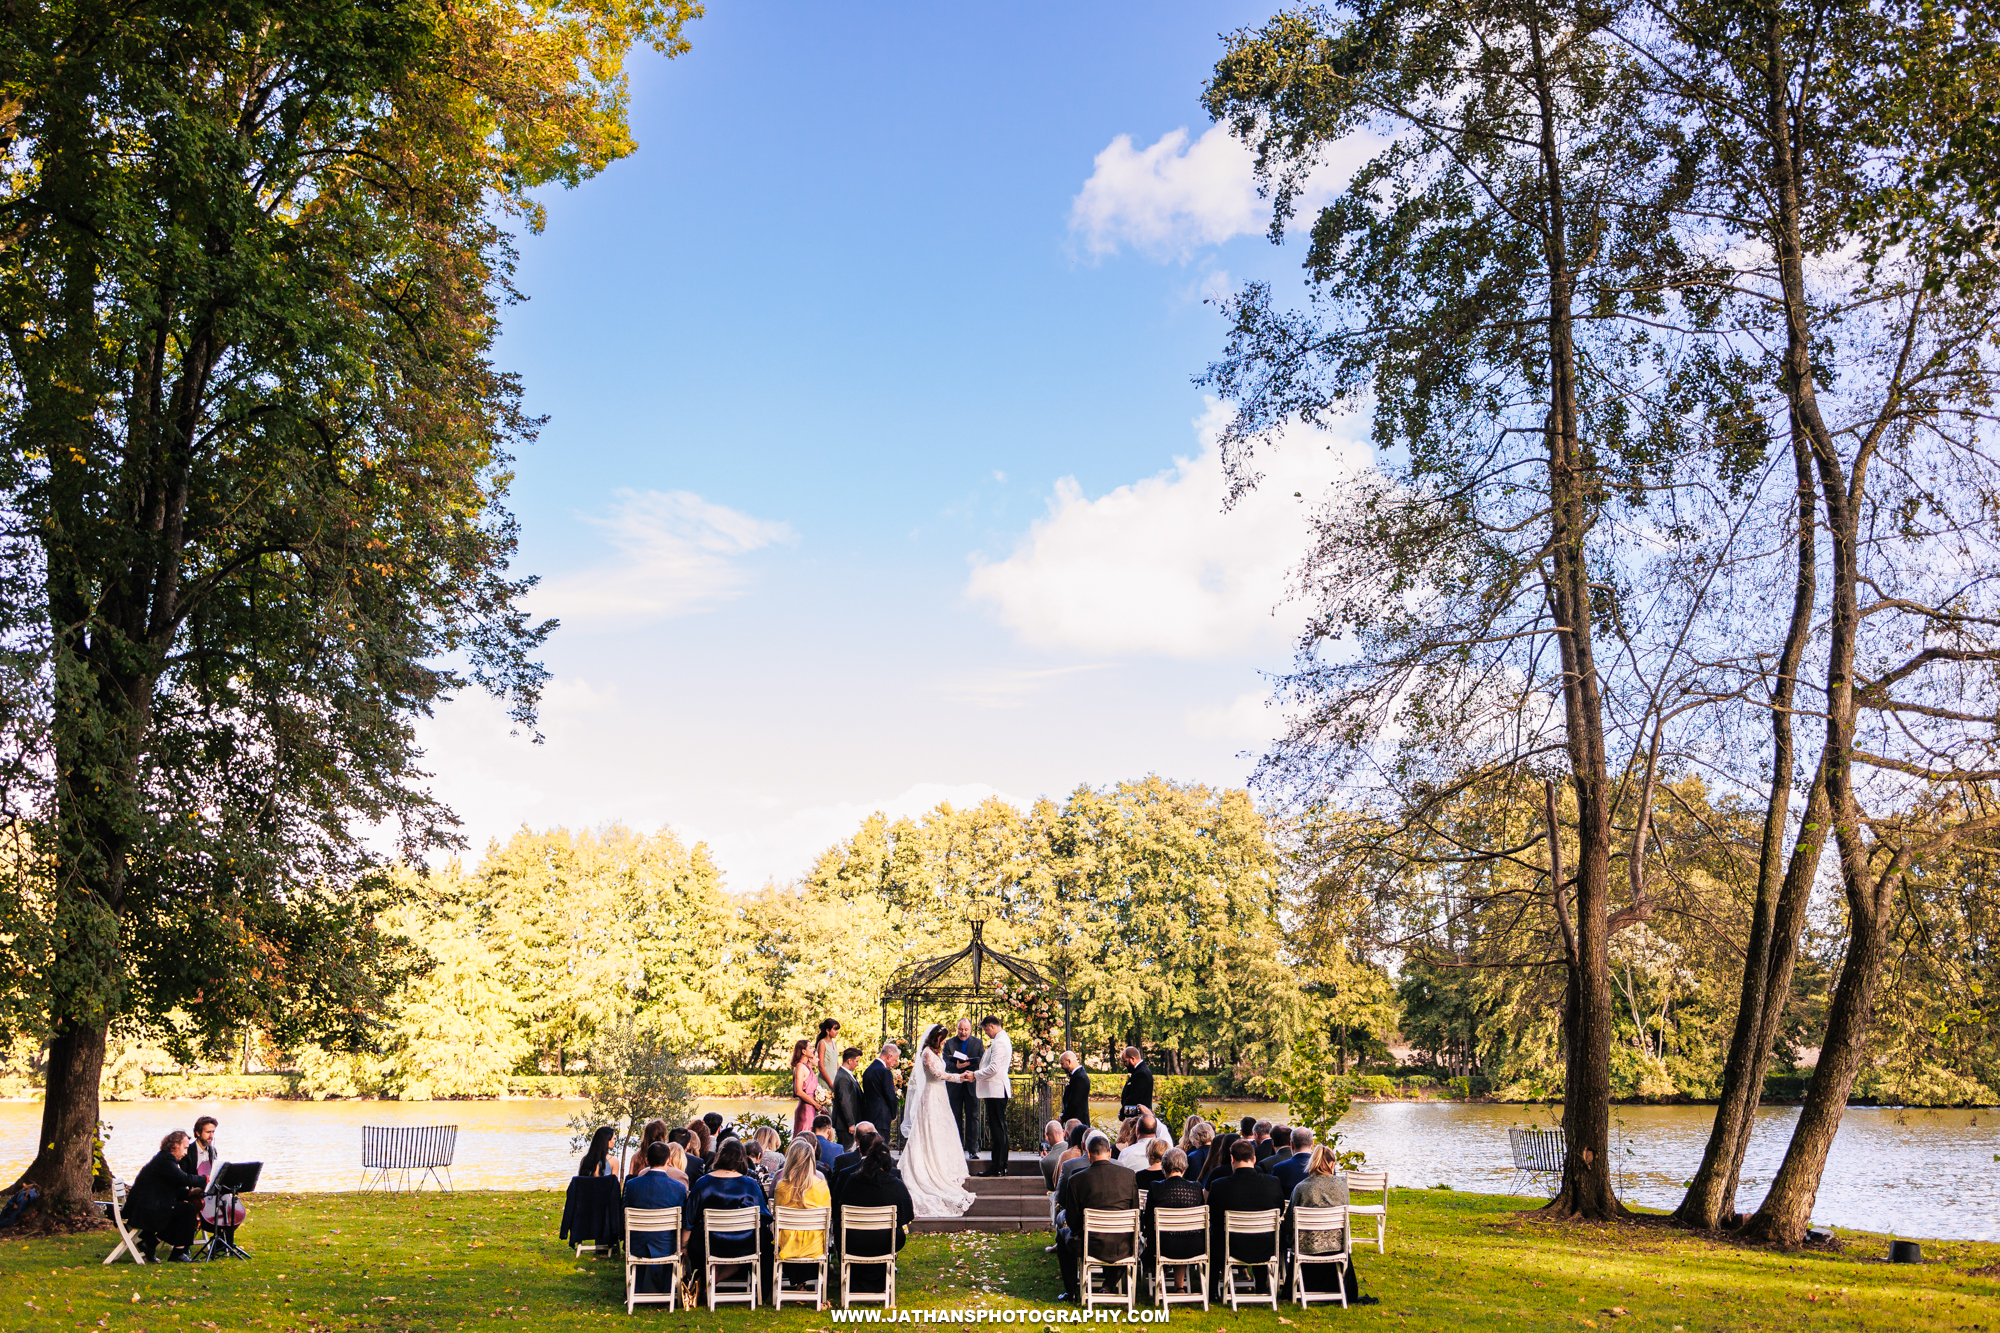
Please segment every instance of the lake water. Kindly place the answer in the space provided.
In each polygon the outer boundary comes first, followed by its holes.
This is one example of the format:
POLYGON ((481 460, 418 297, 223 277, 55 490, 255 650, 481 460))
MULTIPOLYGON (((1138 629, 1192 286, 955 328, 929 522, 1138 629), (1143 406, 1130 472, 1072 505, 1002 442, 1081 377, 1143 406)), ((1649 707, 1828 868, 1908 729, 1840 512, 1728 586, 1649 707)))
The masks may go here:
MULTIPOLYGON (((459 1125, 454 1180, 460 1188, 559 1188, 575 1169, 566 1121, 586 1109, 581 1102, 516 1100, 483 1102, 137 1102, 106 1105, 112 1167, 128 1180, 150 1156, 160 1136, 206 1112, 221 1120, 218 1144, 225 1158, 264 1161, 263 1188, 275 1191, 340 1191, 358 1187, 361 1125, 459 1125)), ((2000 1240, 2000 1111, 1851 1108, 1845 1116, 1820 1187, 1815 1222, 1923 1237, 2000 1240)), ((1388 1170, 1397 1188, 1442 1185, 1484 1193, 1532 1192, 1512 1171, 1506 1130, 1511 1126, 1549 1123, 1544 1108, 1456 1103, 1356 1104, 1340 1125, 1346 1146, 1366 1151, 1370 1167, 1388 1170)), ((1634 1204, 1671 1208, 1698 1164, 1712 1118, 1712 1107, 1614 1107, 1613 1147, 1621 1197, 1634 1204)), ((1753 1207, 1782 1157, 1797 1109, 1776 1107, 1760 1110, 1745 1166, 1741 1206, 1753 1207)), ((10 1180, 32 1155, 42 1112, 38 1102, 0 1102, 0 1168, 10 1180)), ((786 1112, 789 1102, 722 1101, 702 1106, 732 1115, 745 1111, 786 1112)), ((1282 1107, 1230 1104, 1231 1112, 1276 1116, 1282 1107)))

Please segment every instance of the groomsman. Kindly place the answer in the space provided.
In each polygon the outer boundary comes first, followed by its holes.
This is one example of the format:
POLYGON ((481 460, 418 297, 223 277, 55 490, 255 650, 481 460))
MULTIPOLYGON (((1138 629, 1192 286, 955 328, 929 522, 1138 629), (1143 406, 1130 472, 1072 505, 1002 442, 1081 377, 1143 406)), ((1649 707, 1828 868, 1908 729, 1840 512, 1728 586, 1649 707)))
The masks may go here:
POLYGON ((853 1132, 855 1124, 865 1119, 862 1109, 863 1096, 858 1076, 862 1052, 859 1048, 848 1047, 841 1052, 841 1064, 835 1072, 831 1093, 832 1101, 831 1116, 837 1141, 845 1149, 853 1145, 853 1132))
POLYGON ((1090 1079, 1088 1073, 1081 1065, 1078 1055, 1072 1051, 1065 1051, 1060 1058, 1060 1065, 1068 1075, 1062 1097, 1060 1119, 1065 1126, 1073 1120, 1086 1125, 1090 1123, 1089 1108, 1090 1079))
POLYGON ((1130 1072, 1121 1093, 1121 1119, 1137 1114, 1139 1108, 1151 1108, 1154 1103, 1154 1075, 1137 1046, 1129 1046, 1122 1052, 1122 1059, 1130 1072))
POLYGON ((863 1117, 874 1124, 883 1138, 889 1139, 896 1121, 899 1102, 893 1072, 900 1057, 900 1049, 894 1042, 883 1044, 877 1059, 869 1064, 860 1079, 863 1117))
MULTIPOLYGON (((946 1085, 954 1121, 966 1153, 977 1152, 979 1143, 979 1103, 971 1083, 954 1081, 946 1085)), ((961 1075, 977 1071, 984 1053, 984 1045, 974 1034, 970 1018, 963 1018, 958 1021, 956 1035, 944 1043, 943 1053, 947 1074, 961 1075)))

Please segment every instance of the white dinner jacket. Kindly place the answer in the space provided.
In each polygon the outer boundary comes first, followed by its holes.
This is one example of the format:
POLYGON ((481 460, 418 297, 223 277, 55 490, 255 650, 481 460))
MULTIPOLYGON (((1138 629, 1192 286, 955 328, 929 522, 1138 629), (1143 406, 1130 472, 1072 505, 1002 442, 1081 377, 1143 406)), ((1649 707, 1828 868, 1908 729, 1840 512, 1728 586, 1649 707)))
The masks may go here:
POLYGON ((1002 1099, 1011 1097, 1011 1085, 1008 1072, 1011 1064, 1012 1050, 1010 1039, 1003 1030, 987 1043, 982 1061, 976 1071, 975 1086, 976 1096, 981 1099, 1002 1099))

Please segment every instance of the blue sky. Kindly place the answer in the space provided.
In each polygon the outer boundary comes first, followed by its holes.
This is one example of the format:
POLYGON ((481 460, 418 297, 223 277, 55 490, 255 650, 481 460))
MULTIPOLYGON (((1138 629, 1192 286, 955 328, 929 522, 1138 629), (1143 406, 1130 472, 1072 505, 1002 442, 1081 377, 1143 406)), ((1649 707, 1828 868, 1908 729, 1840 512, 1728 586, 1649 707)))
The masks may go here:
POLYGON ((1039 6, 747 4, 717 0, 680 60, 633 56, 631 113, 639 152, 580 189, 549 194, 546 232, 522 238, 518 282, 530 301, 509 311, 500 357, 550 424, 519 460, 512 504, 523 522, 522 570, 544 576, 536 611, 560 617, 541 747, 510 737, 497 707, 468 696, 423 729, 439 791, 460 813, 475 851, 518 826, 666 825, 710 844, 735 889, 793 875, 871 809, 903 814, 996 792, 1018 801, 1145 773, 1239 785, 1272 725, 1259 672, 1283 666, 1296 612, 1278 606, 1304 531, 1294 492, 1354 462, 1357 448, 1337 436, 1297 441, 1257 498, 1225 516, 1211 440, 1224 415, 1190 380, 1221 347, 1222 321, 1205 298, 1255 276, 1293 284, 1298 247, 1270 247, 1243 151, 1207 124, 1197 97, 1224 30, 1261 20, 1264 6, 1093 3, 1039 6))

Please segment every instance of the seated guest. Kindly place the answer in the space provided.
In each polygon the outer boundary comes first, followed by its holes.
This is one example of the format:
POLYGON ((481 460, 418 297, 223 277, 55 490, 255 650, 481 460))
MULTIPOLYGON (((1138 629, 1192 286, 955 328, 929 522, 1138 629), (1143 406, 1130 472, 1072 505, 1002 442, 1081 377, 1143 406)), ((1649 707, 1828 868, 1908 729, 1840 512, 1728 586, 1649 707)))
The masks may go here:
POLYGON ((1094 1132, 1089 1126, 1080 1124, 1071 1128, 1064 1152, 1057 1167, 1055 1189, 1051 1196, 1050 1207, 1052 1223, 1060 1228, 1060 1201, 1062 1187, 1075 1173, 1088 1167, 1089 1158, 1084 1145, 1094 1132))
POLYGON ((688 1150, 692 1155, 700 1157, 705 1164, 712 1166, 714 1161, 717 1142, 705 1122, 698 1118, 689 1121, 686 1128, 691 1137, 688 1150))
MULTIPOLYGON (((834 1198, 833 1234, 840 1235, 840 1218, 844 1209, 895 1206, 897 1221, 894 1231, 856 1230, 848 1235, 848 1256, 880 1255, 902 1250, 908 1239, 908 1227, 914 1219, 914 1205, 909 1190, 893 1167, 890 1146, 880 1136, 871 1134, 869 1146, 859 1166, 844 1177, 842 1187, 834 1198)), ((853 1265, 852 1288, 869 1291, 881 1290, 886 1282, 886 1265, 853 1265)))
POLYGON ((1290 1137, 1291 1155, 1271 1169, 1271 1173, 1280 1183, 1289 1197, 1308 1172, 1314 1136, 1311 1130, 1303 1128, 1292 1129, 1290 1137))
POLYGON ((1253 1142, 1246 1138, 1241 1138, 1232 1130, 1219 1136, 1206 1152, 1201 1170, 1198 1174, 1191 1170, 1189 1175, 1205 1188, 1215 1179, 1226 1174, 1230 1168, 1230 1152, 1237 1142, 1253 1142))
MULTIPOLYGON (((750 1175, 742 1141, 732 1138, 719 1145, 713 1167, 690 1189, 685 1233, 691 1270, 698 1278, 706 1258, 702 1219, 705 1212, 755 1208, 761 1215, 760 1226, 767 1225, 772 1215, 770 1201, 754 1177, 750 1175)), ((714 1255, 718 1258, 748 1255, 758 1248, 754 1232, 733 1230, 716 1233, 714 1255)), ((735 1265, 736 1271, 748 1265, 735 1265)))
POLYGON ((669 1132, 668 1142, 683 1148, 681 1161, 688 1178, 690 1187, 707 1171, 707 1164, 698 1151, 698 1138, 685 1127, 678 1127, 669 1132))
MULTIPOLYGON (((701 1119, 709 1134, 709 1138, 712 1143, 720 1144, 721 1139, 735 1132, 733 1126, 728 1126, 725 1117, 716 1112, 708 1112, 701 1119)), ((736 1137, 742 1138, 741 1133, 736 1133, 736 1137)))
POLYGON ((140 1252, 151 1262, 160 1241, 165 1240, 171 1247, 168 1262, 191 1262, 190 1250, 198 1224, 199 1202, 206 1187, 204 1179, 183 1169, 190 1139, 185 1131, 176 1130, 163 1137, 159 1152, 141 1170, 129 1191, 122 1212, 138 1236, 140 1252))
MULTIPOLYGON (((1188 1162, 1185 1152, 1176 1149, 1166 1153, 1162 1161, 1163 1178, 1148 1190, 1144 1222, 1147 1245, 1168 1261, 1198 1259, 1202 1252, 1202 1238, 1195 1234, 1169 1232, 1163 1241, 1157 1234, 1155 1215, 1158 1210, 1200 1207, 1205 1204, 1205 1193, 1200 1185, 1187 1177, 1188 1162)), ((1169 1282, 1178 1284, 1189 1280, 1184 1269, 1169 1273, 1169 1282)))
MULTIPOLYGON (((1329 1145, 1316 1145, 1307 1156, 1307 1173, 1291 1192, 1290 1208, 1344 1207, 1350 1202, 1346 1178, 1338 1169, 1338 1156, 1329 1145)), ((1332 1232, 1308 1231, 1294 1246, 1302 1254, 1337 1253, 1342 1247, 1340 1235, 1332 1232)), ((1338 1280, 1332 1265, 1308 1265, 1302 1273, 1310 1291, 1332 1291, 1331 1282, 1338 1280)), ((1351 1283, 1347 1294, 1351 1304, 1359 1297, 1358 1284, 1351 1283)))
POLYGON ((1183 1148, 1188 1160, 1186 1174, 1191 1180, 1198 1180, 1215 1136, 1214 1128, 1205 1121, 1196 1120, 1192 1125, 1187 1136, 1188 1143, 1183 1148))
POLYGON ((1257 1122, 1255 1117, 1247 1115, 1242 1117, 1238 1131, 1238 1136, 1244 1138, 1255 1138, 1257 1122))
POLYGON ((838 1143, 831 1116, 821 1112, 814 1118, 813 1135, 815 1141, 810 1145, 815 1149, 816 1169, 823 1175, 830 1177, 834 1161, 842 1154, 842 1149, 838 1143))
POLYGON ((1126 1152, 1139 1140, 1138 1129, 1138 1116, 1134 1114, 1123 1119, 1112 1143, 1114 1160, 1119 1160, 1121 1164, 1131 1165, 1122 1161, 1126 1152))
POLYGON ((626 1169, 627 1176, 635 1175, 647 1169, 647 1149, 653 1142, 665 1142, 668 1128, 663 1120, 655 1119, 646 1123, 640 1143, 630 1155, 626 1169))
MULTIPOLYGON (((689 1196, 686 1185, 667 1169, 671 1147, 662 1139, 656 1139, 647 1144, 641 1169, 630 1176, 624 1187, 624 1206, 629 1209, 685 1208, 689 1196)), ((661 1258, 673 1255, 679 1246, 679 1231, 632 1232, 632 1256, 638 1258, 661 1258)), ((637 1291, 663 1293, 668 1290, 669 1270, 663 1266, 643 1266, 636 1271, 637 1291)), ((665 1123, 656 1121, 663 1132, 665 1123)))
MULTIPOLYGON (((803 1209, 831 1208, 830 1186, 818 1170, 819 1157, 813 1144, 826 1142, 815 1135, 794 1138, 784 1157, 784 1165, 773 1191, 775 1206, 803 1209)), ((831 1226, 830 1218, 827 1231, 778 1230, 776 1234, 776 1259, 780 1266, 776 1280, 797 1285, 809 1282, 812 1270, 805 1263, 784 1264, 788 1260, 817 1260, 825 1254, 831 1226)))
MULTIPOLYGON (((1225 1212, 1259 1212, 1283 1208, 1286 1200, 1281 1186, 1274 1178, 1257 1170, 1255 1144, 1241 1139, 1230 1148, 1231 1170, 1227 1176, 1213 1182, 1207 1192, 1210 1211, 1211 1281, 1216 1300, 1226 1280, 1227 1261, 1230 1257, 1261 1266, 1273 1256, 1275 1241, 1270 1235, 1239 1235, 1231 1238, 1226 1231, 1225 1212)), ((1261 1288, 1266 1279, 1260 1267, 1257 1281, 1261 1288)))
POLYGON ((1275 1152, 1276 1145, 1271 1142, 1272 1122, 1260 1118, 1255 1123, 1251 1137, 1255 1145, 1257 1157, 1260 1162, 1275 1152))
POLYGON ((684 1148, 678 1144, 667 1142, 663 1145, 666 1149, 665 1165, 657 1169, 679 1181, 685 1189, 692 1184, 686 1168, 687 1156, 684 1148))
POLYGON ((1059 1122, 1050 1119, 1044 1127, 1041 1169, 1047 1189, 1053 1190, 1056 1184, 1055 1175, 1060 1160, 1067 1150, 1067 1144, 1063 1128, 1059 1122))
POLYGON ((1260 1146, 1258 1169, 1267 1174, 1273 1172, 1278 1165, 1289 1159, 1292 1154, 1290 1126, 1274 1126, 1270 1132, 1269 1141, 1273 1146, 1273 1150, 1268 1156, 1264 1155, 1260 1146))
MULTIPOLYGON (((1087 1140, 1088 1166, 1069 1177, 1059 1196, 1061 1215, 1067 1224, 1058 1233, 1058 1258, 1063 1290, 1058 1300, 1077 1303, 1081 1294, 1079 1275, 1083 1250, 1083 1223, 1086 1209, 1131 1210, 1138 1208, 1138 1190, 1135 1173, 1111 1160, 1111 1145, 1100 1133, 1087 1140)), ((1093 1238, 1093 1257, 1115 1261, 1131 1257, 1130 1240, 1125 1237, 1106 1236, 1093 1238)))
POLYGON ((1164 1178, 1162 1162, 1169 1151, 1175 1151, 1155 1138, 1144 1140, 1147 1162, 1145 1169, 1138 1171, 1136 1175, 1138 1188, 1142 1191, 1147 1191, 1164 1178))
POLYGON ((830 1183, 837 1189, 839 1180, 857 1169, 866 1156, 868 1149, 878 1137, 872 1122, 860 1121, 854 1127, 855 1148, 836 1157, 830 1183))
POLYGON ((1150 1108, 1142 1108, 1139 1114, 1131 1119, 1132 1138, 1129 1143, 1122 1146, 1117 1158, 1118 1162, 1137 1172, 1144 1169, 1148 1162, 1148 1144, 1159 1142, 1163 1150, 1172 1146, 1171 1137, 1165 1133, 1150 1108))
POLYGON ((607 1125, 595 1131, 577 1172, 578 1176, 593 1177, 617 1174, 617 1162, 612 1150, 615 1130, 607 1125))
POLYGON ((751 1142, 746 1144, 746 1150, 755 1156, 768 1186, 773 1187, 785 1169, 785 1155, 779 1151, 780 1141, 777 1131, 770 1127, 761 1127, 753 1133, 751 1142))

